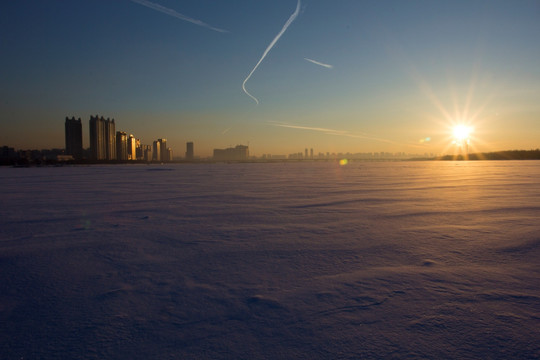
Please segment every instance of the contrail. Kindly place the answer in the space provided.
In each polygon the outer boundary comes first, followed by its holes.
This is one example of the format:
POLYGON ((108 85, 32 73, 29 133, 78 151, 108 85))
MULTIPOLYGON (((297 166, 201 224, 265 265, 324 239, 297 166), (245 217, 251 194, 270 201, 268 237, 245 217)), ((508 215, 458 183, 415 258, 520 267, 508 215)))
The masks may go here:
POLYGON ((380 138, 370 134, 364 133, 351 133, 348 131, 331 129, 325 128, 313 127, 294 125, 284 123, 272 122, 268 122, 269 125, 280 127, 296 129, 312 131, 322 132, 328 135, 342 136, 354 138, 374 140, 377 141, 382 142, 399 145, 405 145, 405 144, 393 141, 388 139, 380 138))
POLYGON ((188 22, 219 32, 225 33, 229 31, 223 29, 217 28, 205 23, 200 20, 191 18, 175 11, 175 10, 165 7, 156 3, 151 2, 146 0, 131 0, 131 1, 147 7, 166 14, 188 22))
POLYGON ((268 53, 273 47, 290 25, 297 17, 300 11, 301 2, 302 1, 298 0, 296 9, 287 21, 281 30, 268 46, 264 52, 260 59, 252 70, 243 82, 242 87, 243 91, 250 97, 259 105, 258 99, 253 96, 246 90, 245 85, 257 68, 267 55, 268 53))
POLYGON ((333 65, 326 64, 312 59, 307 58, 303 58, 306 60, 314 64, 319 65, 326 68, 332 69, 333 67, 333 65))
POLYGON ((275 126, 288 128, 306 130, 317 131, 335 135, 347 135, 348 132, 346 131, 330 129, 326 128, 312 127, 303 126, 286 124, 282 123, 269 122, 270 125, 275 126))

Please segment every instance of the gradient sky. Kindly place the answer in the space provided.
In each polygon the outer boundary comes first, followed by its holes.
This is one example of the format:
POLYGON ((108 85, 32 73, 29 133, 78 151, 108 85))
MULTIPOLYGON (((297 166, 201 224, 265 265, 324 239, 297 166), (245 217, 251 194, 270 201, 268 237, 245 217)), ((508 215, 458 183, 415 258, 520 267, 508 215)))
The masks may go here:
POLYGON ((451 153, 451 125, 462 121, 474 127, 470 147, 479 151, 540 148, 540 1, 412 1, 302 0, 299 13, 249 79, 245 88, 260 101, 258 105, 242 89, 242 84, 296 9, 297 0, 154 0, 19 0, 4 2, 0 8, 0 144, 18 148, 64 148, 64 117, 82 117, 84 146, 88 146, 88 119, 94 114, 115 118, 117 130, 127 131, 149 145, 155 139, 165 137, 177 156, 184 154, 186 141, 194 141, 196 156, 210 156, 212 149, 249 143, 252 154, 287 154, 313 147, 315 152, 366 152, 451 153))

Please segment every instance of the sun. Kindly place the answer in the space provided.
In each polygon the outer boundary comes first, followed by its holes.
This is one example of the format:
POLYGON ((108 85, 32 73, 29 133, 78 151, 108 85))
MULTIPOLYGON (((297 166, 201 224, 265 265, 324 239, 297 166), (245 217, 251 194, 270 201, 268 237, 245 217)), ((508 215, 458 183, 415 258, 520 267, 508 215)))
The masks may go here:
POLYGON ((469 151, 469 147, 471 144, 471 137, 474 130, 472 126, 468 125, 464 122, 455 123, 451 128, 452 136, 452 143, 455 147, 455 151, 460 154, 468 156, 469 151))
POLYGON ((473 131, 472 127, 462 124, 458 124, 453 127, 452 132, 454 139, 455 142, 458 143, 468 142, 473 131))

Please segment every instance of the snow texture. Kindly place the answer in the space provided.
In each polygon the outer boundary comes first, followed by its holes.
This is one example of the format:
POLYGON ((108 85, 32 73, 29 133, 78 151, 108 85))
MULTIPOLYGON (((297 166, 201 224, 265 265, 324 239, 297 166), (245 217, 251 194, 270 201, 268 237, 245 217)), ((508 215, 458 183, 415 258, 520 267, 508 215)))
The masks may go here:
POLYGON ((0 359, 357 359, 361 358, 500 359, 540 359, 540 161, 491 162, 417 162, 383 163, 354 162, 342 167, 337 163, 220 164, 86 166, 0 169, 0 359))

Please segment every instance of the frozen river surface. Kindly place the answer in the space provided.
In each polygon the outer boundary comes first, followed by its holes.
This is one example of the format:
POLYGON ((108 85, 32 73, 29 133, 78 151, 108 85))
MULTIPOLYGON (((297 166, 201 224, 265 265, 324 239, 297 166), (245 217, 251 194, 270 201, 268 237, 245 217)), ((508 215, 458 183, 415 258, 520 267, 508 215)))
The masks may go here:
POLYGON ((486 162, 452 162, 350 163, 344 167, 334 163, 231 164, 102 166, 47 168, 0 168, 0 359, 346 359, 371 358, 540 359, 540 161, 486 162))

